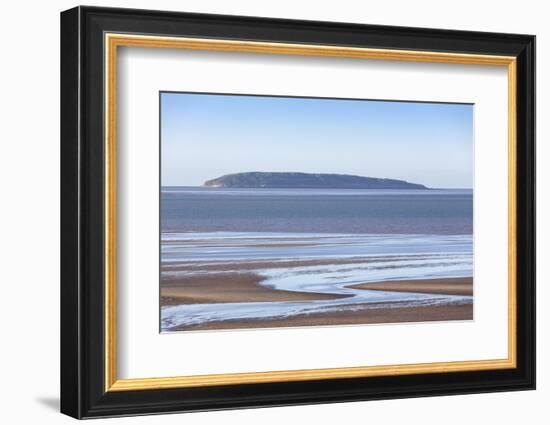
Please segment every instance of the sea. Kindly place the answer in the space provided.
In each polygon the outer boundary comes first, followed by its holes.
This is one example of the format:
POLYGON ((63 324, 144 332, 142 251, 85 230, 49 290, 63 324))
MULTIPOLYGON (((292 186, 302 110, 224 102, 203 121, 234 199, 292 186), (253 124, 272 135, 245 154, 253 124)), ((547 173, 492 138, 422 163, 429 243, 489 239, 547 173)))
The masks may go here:
POLYGON ((173 280, 181 276, 213 274, 212 265, 224 267, 224 273, 239 273, 241 264, 259 264, 253 272, 262 277, 260 284, 275 290, 338 294, 346 297, 328 300, 289 302, 202 303, 161 306, 161 330, 165 332, 207 323, 236 320, 266 320, 307 314, 373 307, 429 305, 472 302, 472 297, 353 289, 352 285, 360 283, 454 277, 469 277, 473 275, 473 192, 465 189, 393 190, 329 189, 244 189, 188 187, 162 187, 160 207, 161 225, 161 280, 173 280), (193 266, 193 272, 182 271, 181 266, 193 266))
POLYGON ((161 191, 161 232, 275 232, 365 234, 431 234, 435 235, 472 234, 472 190, 451 189, 439 190, 434 189, 426 190, 297 189, 248 189, 181 187, 163 187, 161 191))

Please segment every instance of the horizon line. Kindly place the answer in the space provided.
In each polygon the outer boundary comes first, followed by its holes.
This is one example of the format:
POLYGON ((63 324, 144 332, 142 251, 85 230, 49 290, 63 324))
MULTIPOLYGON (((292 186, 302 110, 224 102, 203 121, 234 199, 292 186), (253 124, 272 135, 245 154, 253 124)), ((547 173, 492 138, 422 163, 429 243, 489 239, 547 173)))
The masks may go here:
POLYGON ((403 188, 397 189, 386 188, 380 189, 352 188, 333 188, 329 187, 323 188, 324 187, 310 188, 300 188, 284 187, 278 188, 272 187, 268 188, 256 187, 216 187, 200 185, 188 185, 182 184, 172 185, 162 185, 161 183, 160 188, 174 188, 181 187, 198 188, 221 189, 268 189, 266 190, 275 189, 285 189, 283 190, 295 189, 302 190, 307 189, 330 190, 408 190, 406 191, 413 190, 473 190, 473 187, 427 187, 424 189, 407 189, 403 188))

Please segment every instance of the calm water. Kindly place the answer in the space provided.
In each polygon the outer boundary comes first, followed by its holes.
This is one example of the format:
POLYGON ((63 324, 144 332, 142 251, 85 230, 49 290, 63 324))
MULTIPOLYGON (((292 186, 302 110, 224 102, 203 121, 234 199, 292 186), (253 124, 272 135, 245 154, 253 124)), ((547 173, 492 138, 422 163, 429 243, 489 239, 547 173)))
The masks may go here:
POLYGON ((171 187, 161 190, 161 224, 163 232, 203 232, 220 231, 243 232, 301 232, 369 234, 472 234, 472 190, 385 190, 267 189, 232 189, 171 187))
POLYGON ((257 302, 214 304, 203 303, 161 307, 161 327, 164 332, 180 326, 228 320, 280 318, 303 314, 368 308, 369 305, 406 306, 472 302, 472 297, 377 291, 351 288, 353 284, 383 281, 472 276, 472 192, 465 190, 382 191, 378 190, 316 190, 163 188, 161 204, 161 246, 162 278, 171 280, 186 276, 225 276, 242 272, 242 265, 247 263, 248 271, 262 277, 260 284, 278 290, 347 295, 349 297, 329 300, 292 302, 257 302))

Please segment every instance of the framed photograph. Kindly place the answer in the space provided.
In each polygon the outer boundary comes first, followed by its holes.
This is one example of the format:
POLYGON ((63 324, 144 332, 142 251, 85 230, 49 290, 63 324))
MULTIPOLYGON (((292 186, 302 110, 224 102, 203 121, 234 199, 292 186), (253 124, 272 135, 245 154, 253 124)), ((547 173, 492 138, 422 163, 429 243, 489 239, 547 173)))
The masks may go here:
POLYGON ((534 36, 121 9, 78 7, 61 13, 61 190, 62 194, 61 367, 61 412, 81 418, 531 389, 535 388, 535 309, 534 36))

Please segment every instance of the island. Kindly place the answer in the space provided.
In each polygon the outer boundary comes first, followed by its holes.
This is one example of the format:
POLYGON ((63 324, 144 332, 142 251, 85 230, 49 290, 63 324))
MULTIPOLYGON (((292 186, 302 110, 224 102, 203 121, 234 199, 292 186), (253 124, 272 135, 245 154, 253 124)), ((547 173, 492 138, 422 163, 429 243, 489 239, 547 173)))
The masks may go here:
POLYGON ((284 188, 288 189, 292 188, 303 189, 429 189, 421 184, 412 183, 402 180, 382 178, 366 177, 354 175, 338 174, 322 174, 295 172, 245 172, 241 173, 229 174, 204 182, 203 187, 224 188, 284 188))

